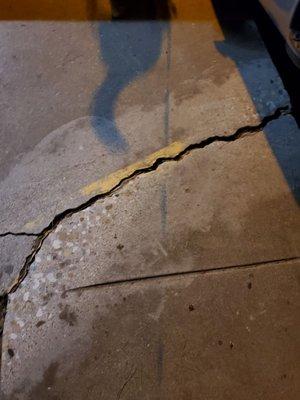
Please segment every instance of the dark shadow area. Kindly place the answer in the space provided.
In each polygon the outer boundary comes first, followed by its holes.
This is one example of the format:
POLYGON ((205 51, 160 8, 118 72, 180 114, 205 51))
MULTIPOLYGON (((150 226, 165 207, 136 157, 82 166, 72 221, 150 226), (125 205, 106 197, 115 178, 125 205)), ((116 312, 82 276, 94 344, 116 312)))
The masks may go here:
MULTIPOLYGON (((9 0, 1 3, 0 20, 9 21, 33 21, 37 20, 52 21, 91 21, 96 29, 100 48, 101 60, 107 67, 107 76, 95 93, 90 108, 93 126, 98 137, 111 151, 125 151, 128 144, 116 125, 115 118, 115 108, 118 97, 124 88, 152 68, 160 57, 164 35, 170 32, 170 17, 177 13, 170 0, 9 0)), ((284 40, 263 9, 257 1, 223 0, 211 0, 226 39, 215 44, 220 53, 232 59, 239 70, 245 84, 259 114, 264 117, 269 95, 260 90, 260 82, 269 79, 268 72, 263 68, 254 70, 251 63, 257 57, 264 56, 264 48, 257 49, 258 40, 253 40, 255 27, 248 23, 243 23, 249 16, 254 19, 273 61, 290 96, 293 114, 300 126, 300 86, 299 71, 290 60, 286 53, 284 40)), ((265 134, 283 172, 298 201, 299 201, 300 140, 298 130, 290 125, 286 127, 281 126, 281 131, 277 133, 280 123, 266 126, 265 134)), ((194 8, 184 18, 191 21, 205 20, 209 14, 207 7, 210 3, 194 2, 194 8)), ((277 87, 274 81, 274 89, 279 97, 283 95, 277 87)))
MULTIPOLYGON (((105 80, 96 91, 91 106, 92 124, 96 133, 104 145, 112 151, 125 151, 127 147, 126 141, 117 127, 114 114, 116 102, 121 91, 134 80, 152 68, 160 57, 164 32, 168 30, 169 20, 172 12, 172 8, 168 0, 147 0, 143 1, 133 0, 111 0, 112 20, 97 24, 97 32, 101 50, 101 60, 107 67, 107 74, 105 80)), ((95 0, 91 10, 94 20, 101 12, 95 0)))
POLYGON ((124 20, 128 21, 133 20, 166 20, 168 21, 173 13, 176 13, 174 5, 168 0, 110 0, 111 4, 112 11, 112 15, 113 19, 118 20, 124 20))
POLYGON ((263 8, 258 2, 254 2, 252 6, 252 15, 257 25, 262 38, 275 65, 286 89, 290 97, 293 114, 299 126, 300 126, 300 71, 293 63, 290 59, 286 51, 285 41, 272 21, 263 8))
MULTIPOLYGON (((300 106, 299 99, 300 95, 299 88, 300 83, 299 72, 287 57, 282 37, 270 21, 265 21, 266 16, 260 6, 254 2, 245 3, 241 6, 234 0, 227 2, 220 0, 213 0, 213 5, 225 38, 224 41, 215 43, 218 50, 226 57, 230 57, 235 63, 257 110, 258 114, 262 117, 264 108, 268 100, 268 93, 260 93, 259 80, 264 79, 269 79, 267 71, 262 68, 258 71, 244 66, 250 65, 256 56, 259 60, 260 55, 256 43, 252 41, 255 27, 245 20, 252 17, 260 28, 264 40, 276 67, 283 81, 285 87, 291 99, 293 113, 299 125, 299 116, 300 106), (261 74, 258 80, 256 73, 261 74), (247 52, 242 53, 245 48, 247 52), (245 54, 249 54, 248 59, 245 54), (259 103, 256 99, 260 99, 259 103)), ((264 129, 264 133, 291 190, 297 202, 300 203, 300 131, 291 118, 285 117, 267 125, 264 129)), ((278 97, 282 95, 281 87, 271 80, 278 97)))
POLYGON ((8 0, 0 7, 0 21, 90 21, 97 32, 97 39, 100 48, 101 62, 107 66, 107 74, 105 80, 95 92, 90 107, 91 121, 96 134, 105 146, 114 151, 124 151, 127 147, 127 143, 116 126, 114 112, 117 99, 122 90, 134 80, 152 68, 160 56, 164 32, 168 30, 169 20, 175 10, 170 0, 67 0, 63 1, 57 0, 8 0))
MULTIPOLYGON (((286 50, 286 45, 285 41, 268 15, 261 5, 257 1, 252 3, 252 14, 260 33, 266 47, 289 95, 291 103, 292 113, 297 123, 300 128, 300 71, 290 59, 286 50)), ((265 131, 266 136, 280 164, 298 203, 300 203, 300 131, 291 126, 287 127, 283 126, 280 120, 278 126, 279 133, 267 127, 265 131)), ((282 2, 283 6, 287 5, 287 2, 282 2)))

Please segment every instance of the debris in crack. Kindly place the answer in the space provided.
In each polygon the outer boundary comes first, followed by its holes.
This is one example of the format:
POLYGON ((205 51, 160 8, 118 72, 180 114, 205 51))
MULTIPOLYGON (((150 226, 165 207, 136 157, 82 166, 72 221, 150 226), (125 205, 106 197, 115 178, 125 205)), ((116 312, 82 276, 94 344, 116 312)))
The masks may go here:
MULTIPOLYGON (((160 157, 153 161, 152 165, 138 169, 129 174, 121 179, 116 185, 105 192, 97 194, 82 204, 76 207, 68 209, 56 215, 46 228, 44 228, 39 234, 25 234, 29 236, 36 236, 31 253, 27 257, 24 264, 19 273, 18 277, 12 286, 8 288, 4 297, 5 300, 1 303, 1 310, 4 317, 7 303, 7 295, 16 291, 28 273, 31 265, 34 261, 36 256, 48 235, 66 218, 91 206, 96 202, 111 195, 125 184, 139 175, 149 173, 155 171, 163 164, 167 162, 179 161, 193 150, 202 149, 216 142, 233 142, 245 135, 255 133, 261 131, 268 123, 277 119, 284 115, 291 114, 289 106, 285 106, 277 109, 273 114, 262 119, 262 120, 257 126, 247 126, 237 129, 233 134, 225 136, 219 135, 212 136, 202 140, 199 142, 188 145, 174 156, 166 157, 160 157)), ((18 236, 22 235, 22 232, 14 234, 11 232, 7 232, 1 236, 12 234, 18 236)))

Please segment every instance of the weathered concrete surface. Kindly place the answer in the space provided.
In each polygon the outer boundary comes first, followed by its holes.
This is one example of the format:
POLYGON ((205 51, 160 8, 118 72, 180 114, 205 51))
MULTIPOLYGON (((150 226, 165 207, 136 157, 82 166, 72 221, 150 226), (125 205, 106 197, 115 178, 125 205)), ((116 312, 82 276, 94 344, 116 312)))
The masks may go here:
POLYGON ((17 237, 9 235, 5 237, 0 238, 0 296, 7 292, 8 290, 13 284, 16 278, 18 277, 20 270, 24 264, 27 256, 30 254, 34 241, 34 237, 22 236, 17 237))
MULTIPOLYGON (((0 24, 2 76, 3 95, 0 116, 3 128, 2 164, 3 179, 0 185, 1 205, 0 232, 13 231, 40 232, 60 212, 85 201, 81 188, 115 170, 140 160, 175 140, 188 144, 216 134, 230 134, 241 126, 258 124, 265 115, 270 115, 277 107, 290 103, 276 71, 253 25, 242 31, 225 37, 213 13, 207 21, 180 22, 180 6, 178 19, 170 24, 154 22, 109 23, 105 22, 93 27, 87 22, 60 23, 48 22, 7 22, 0 24), (131 56, 118 49, 126 33, 136 53, 138 68, 134 77, 125 82, 128 73, 123 61, 131 56), (118 93, 118 84, 123 87, 112 106, 116 115, 108 111, 104 105, 110 102, 112 93, 118 93), (145 45, 153 55, 153 62, 143 66, 145 45), (97 112, 101 115, 98 127, 90 116, 97 112), (118 66, 108 75, 112 63, 118 66), (145 40, 139 46, 136 40, 145 40), (121 52, 120 59, 114 58, 121 52), (110 52, 106 54, 109 42, 110 52)), ((134 66, 128 65, 130 71, 134 66)))
MULTIPOLYGON (((71 4, 45 0, 38 3, 33 0, 25 4, 13 1, 4 4, 0 11, 0 83, 3 95, 0 100, 1 137, 0 232, 41 232, 58 213, 81 204, 100 191, 89 192, 82 189, 115 171, 138 162, 144 163, 145 158, 176 141, 182 147, 216 134, 224 135, 233 134, 239 127, 259 124, 262 118, 289 103, 287 94, 253 24, 248 23, 239 31, 222 30, 210 1, 198 2, 174 1, 176 14, 171 21, 153 21, 109 22, 110 9, 105 6, 96 11, 88 6, 94 2, 79 0, 71 4)), ((27 258, 27 249, 20 248, 18 258, 27 258)), ((10 248, 2 250, 8 254, 10 248)))
MULTIPOLYGON (((46 239, 35 263, 37 270, 44 274, 52 274, 54 265, 63 272, 58 281, 60 285, 69 288, 111 280, 126 279, 138 276, 202 268, 206 269, 300 256, 300 219, 299 208, 262 132, 253 136, 246 137, 231 143, 215 143, 203 149, 196 149, 178 162, 166 163, 153 172, 138 176, 112 195, 98 201, 95 205, 64 220, 46 239)), ((281 118, 286 121, 278 132, 276 121, 270 124, 268 132, 273 131, 284 135, 293 119, 289 116, 281 118)))
MULTIPOLYGON (((17 291, 10 295, 4 331, 2 361, 2 391, 5 399, 106 398, 198 398, 200 391, 204 398, 227 399, 295 399, 299 397, 298 367, 299 286, 299 261, 287 261, 300 256, 300 217, 298 205, 264 135, 260 132, 229 143, 216 143, 201 149, 195 149, 178 162, 163 163, 156 171, 140 175, 106 198, 62 221, 46 239, 27 276, 17 291), (137 282, 91 287, 113 281, 125 281, 134 278, 137 282), (246 270, 237 266, 254 264, 246 270), (172 272, 173 277, 158 278, 172 272)), ((268 126, 268 132, 285 133, 293 122, 290 116, 282 117, 279 132, 276 120, 268 126)))
MULTIPOLYGON (((187 398, 244 399, 299 399, 297 338, 299 291, 297 285, 299 262, 300 241, 299 190, 299 131, 292 116, 282 116, 266 126, 264 131, 231 143, 215 143, 187 154, 180 161, 165 163, 153 172, 136 177, 111 195, 61 221, 45 240, 21 286, 9 298, 3 341, 1 385, 4 399, 82 399, 187 398), (141 279, 134 283, 68 291, 69 289, 127 279, 141 279), (157 278, 165 274, 183 274, 179 277, 157 278), (248 264, 247 271, 236 268, 248 264), (157 277, 153 280, 142 281, 146 277, 157 277), (220 269, 231 267, 226 273, 220 269)), ((210 2, 176 1, 177 17, 170 22, 89 22, 87 17, 41 17, 17 13, 18 23, 7 13, 0 24, 1 82, 4 94, 0 107, 3 141, 0 223, 0 232, 41 232, 59 212, 84 203, 94 195, 105 192, 134 170, 151 165, 159 156, 173 157, 188 145, 215 135, 230 135, 242 126, 259 124, 263 118, 289 102, 286 93, 253 25, 248 22, 240 32, 221 29, 210 2)), ((33 237, 1 237, 1 289, 7 292, 31 250, 33 237)))
POLYGON ((38 311, 34 293, 25 285, 16 296, 12 297, 6 324, 6 333, 3 345, 4 362, 2 388, 5 400, 75 399, 200 399, 231 399, 298 400, 300 391, 299 380, 299 341, 300 315, 299 280, 300 262, 222 272, 141 282, 69 293, 64 297, 59 291, 40 302, 38 311))
MULTIPOLYGON (((36 9, 45 13, 39 17, 32 15, 27 5, 20 22, 20 12, 26 5, 11 1, 0 8, 0 19, 6 19, 0 24, 1 48, 1 84, 5 95, 1 99, 1 119, 4 130, 2 134, 5 145, 1 150, 1 173, 4 178, 23 156, 51 132, 76 119, 91 115, 94 95, 111 69, 114 74, 110 89, 114 91, 117 83, 127 79, 116 105, 116 119, 120 130, 130 145, 133 140, 128 125, 121 116, 127 113, 135 132, 143 132, 142 136, 133 138, 142 148, 145 137, 157 130, 157 140, 164 136, 164 114, 167 88, 171 97, 169 124, 173 131, 193 128, 192 133, 203 126, 199 120, 207 117, 207 108, 213 108, 219 116, 221 131, 235 128, 234 121, 237 117, 236 106, 240 108, 238 126, 257 121, 256 110, 263 116, 288 100, 274 68, 256 32, 252 28, 224 37, 210 1, 206 0, 201 5, 190 7, 180 1, 174 1, 177 11, 177 19, 169 23, 150 22, 112 23, 101 20, 97 23, 86 20, 92 16, 82 14, 82 21, 74 22, 74 7, 54 0, 51 5, 64 8, 65 19, 71 18, 73 22, 56 22, 60 15, 54 15, 45 7, 40 7, 45 1, 36 4, 36 9), (130 48, 122 52, 123 40, 122 35, 126 34, 126 40, 133 48, 137 64, 142 64, 132 79, 128 78, 124 60, 132 56, 130 48), (151 110, 156 116, 155 128, 141 122, 151 110), (190 109, 191 105, 198 108, 203 105, 195 127, 195 112, 190 109), (145 55, 144 48, 154 55, 150 61, 145 55), (186 22, 190 14, 195 22, 186 22), (171 26, 171 36, 164 37, 171 26), (224 126, 224 121, 230 121, 231 126, 224 126), (112 66, 113 61, 118 61, 120 65, 112 66), (50 21, 45 21, 48 10, 50 21), (107 55, 108 42, 111 49, 107 55), (226 105, 223 99, 226 92, 226 105)), ((134 66, 129 64, 127 68, 130 72, 134 66)), ((79 0, 75 3, 86 3, 79 0)), ((99 18, 103 18, 100 11, 99 18)))

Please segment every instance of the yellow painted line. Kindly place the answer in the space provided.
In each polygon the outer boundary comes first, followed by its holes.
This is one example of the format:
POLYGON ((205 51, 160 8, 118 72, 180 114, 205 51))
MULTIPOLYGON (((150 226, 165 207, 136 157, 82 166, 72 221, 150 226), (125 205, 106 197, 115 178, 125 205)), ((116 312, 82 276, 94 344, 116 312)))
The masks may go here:
POLYGON ((143 160, 139 161, 124 168, 116 171, 103 178, 100 179, 88 185, 81 189, 81 193, 85 196, 89 196, 93 194, 100 193, 104 193, 108 192, 116 186, 120 181, 129 176, 137 170, 145 168, 151 167, 157 159, 162 158, 170 158, 174 157, 179 153, 185 148, 185 144, 181 142, 174 142, 168 146, 157 151, 148 156, 143 160))

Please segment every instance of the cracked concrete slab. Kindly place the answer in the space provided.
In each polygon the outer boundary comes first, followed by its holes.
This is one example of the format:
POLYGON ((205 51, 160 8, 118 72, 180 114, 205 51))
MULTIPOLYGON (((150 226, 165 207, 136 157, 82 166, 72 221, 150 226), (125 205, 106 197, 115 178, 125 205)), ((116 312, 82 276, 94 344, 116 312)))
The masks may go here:
POLYGON ((31 252, 34 241, 34 237, 20 236, 14 237, 16 236, 9 235, 9 236, 0 238, 0 296, 6 293, 13 285, 20 272, 20 266, 24 265, 27 257, 31 252))
MULTIPOLYGON (((142 174, 127 182, 116 191, 87 208, 67 217, 46 237, 25 278, 15 292, 10 294, 3 336, 2 369, 2 389, 7 399, 70 398, 115 398, 120 392, 129 398, 150 397, 170 398, 180 398, 189 388, 192 399, 201 388, 208 397, 214 389, 215 398, 239 398, 243 387, 245 399, 258 397, 262 390, 266 398, 297 398, 300 390, 297 386, 296 341, 299 295, 296 276, 299 272, 300 228, 299 206, 263 132, 256 132, 229 143, 214 143, 202 149, 195 149, 178 161, 165 162, 154 171, 142 174), (127 379, 134 379, 137 359, 142 363, 143 377, 129 389, 121 389, 127 379), (188 332, 191 345, 189 355, 180 353, 188 332), (170 373, 183 377, 176 389, 170 373), (184 315, 199 315, 190 326, 184 315), (80 382, 80 388, 74 386, 75 381, 80 382), (172 272, 174 277, 162 277, 172 272), (138 277, 136 282, 125 282, 138 277)), ((288 115, 267 125, 268 134, 285 134, 295 121, 288 115)))
POLYGON ((3 400, 73 399, 171 399, 198 399, 201 392, 202 398, 251 400, 255 398, 296 400, 299 396, 299 330, 300 324, 299 271, 300 261, 212 273, 170 278, 74 292, 65 295, 59 291, 51 293, 35 291, 26 283, 11 297, 3 342, 3 359, 2 380, 3 400))
POLYGON ((4 399, 133 398, 194 398, 202 390, 205 396, 223 399, 258 398, 298 398, 296 329, 299 292, 296 286, 299 268, 300 237, 299 130, 291 115, 283 115, 282 106, 289 106, 288 97, 252 22, 247 22, 239 32, 226 29, 217 20, 210 1, 193 3, 193 16, 189 15, 187 3, 176 0, 177 16, 171 22, 137 21, 129 23, 78 20, 70 22, 38 21, 0 22, 2 76, 0 82, 5 92, 5 101, 0 106, 1 119, 4 123, 4 152, 1 184, 0 237, 1 290, 6 294, 0 301, 8 302, 3 342, 1 383, 4 399), (8 235, 3 237, 4 232, 37 233, 38 237, 8 235), (230 144, 209 138, 216 135, 230 137, 230 144), (130 53, 122 54, 123 36, 130 53), (121 182, 119 189, 108 193, 121 182))
MULTIPOLYGON (((263 133, 259 132, 230 143, 214 143, 202 149, 193 150, 178 162, 164 162, 157 170, 142 174, 127 182, 116 191, 87 208, 65 218, 46 238, 34 261, 33 269, 44 275, 63 272, 56 283, 65 289, 121 279, 187 270, 218 268, 233 265, 241 265, 300 256, 300 220, 299 207, 263 133)), ((268 134, 284 135, 290 124, 294 124, 293 117, 283 115, 279 132, 277 120, 268 125, 268 134)), ((299 135, 298 128, 293 134, 299 135)))
MULTIPOLYGON (((110 22, 108 13, 91 18, 78 3, 81 18, 69 21, 70 8, 67 4, 58 6, 57 22, 51 18, 35 20, 32 10, 40 7, 15 7, 15 2, 0 10, 1 64, 1 83, 4 95, 0 101, 0 117, 4 129, 0 131, 3 137, 0 191, 1 202, 0 217, 0 233, 13 232, 40 233, 59 213, 88 201, 91 194, 84 191, 85 187, 106 178, 115 171, 137 163, 143 163, 148 157, 176 142, 182 147, 214 135, 230 135, 243 126, 255 126, 279 107, 289 105, 288 96, 253 23, 248 21, 238 32, 221 26, 210 1, 190 5, 176 0, 174 4, 177 10, 171 21, 152 21, 110 22), (112 104, 109 109, 103 104, 112 104), (126 37, 126 46, 122 41, 126 37)), ((17 257, 24 259, 28 255, 25 246, 17 257)), ((55 10, 55 1, 48 10, 55 10)))
MULTIPOLYGON (((259 124, 262 118, 274 112, 278 107, 290 104, 286 92, 253 24, 249 23, 238 33, 224 34, 212 10, 204 22, 194 14, 195 22, 187 22, 180 16, 182 4, 178 4, 178 18, 162 27, 160 22, 132 22, 128 34, 142 57, 144 53, 134 40, 136 33, 144 29, 146 36, 141 38, 151 47, 153 35, 163 32, 156 60, 145 74, 140 73, 124 87, 116 101, 113 120, 109 122, 104 118, 100 127, 96 128, 91 114, 93 110, 91 105, 99 87, 103 87, 110 65, 106 57, 106 44, 98 43, 97 27, 87 22, 66 23, 42 22, 10 22, 0 25, 0 34, 4 41, 1 57, 3 66, 6 91, 2 101, 7 102, 1 108, 5 136, 3 149, 5 153, 3 170, 7 171, 0 185, 1 205, 0 232, 12 231, 39 232, 60 212, 80 204, 88 198, 81 193, 83 187, 114 171, 141 160, 174 141, 180 141, 186 145, 216 134, 231 134, 242 126, 259 124), (114 148, 105 135, 112 129, 110 124, 115 124, 127 147, 123 151, 114 148), (67 47, 71 54, 64 54, 67 47), (26 41, 26 53, 22 44, 26 41), (25 96, 29 102, 21 101, 25 96)), ((122 33, 123 23, 100 22, 103 36, 122 33)), ((110 92, 126 72, 120 67, 114 73, 114 79, 111 83, 110 92)), ((117 38, 111 51, 111 58, 117 50, 117 38)))

